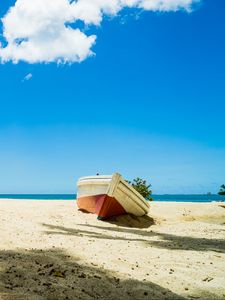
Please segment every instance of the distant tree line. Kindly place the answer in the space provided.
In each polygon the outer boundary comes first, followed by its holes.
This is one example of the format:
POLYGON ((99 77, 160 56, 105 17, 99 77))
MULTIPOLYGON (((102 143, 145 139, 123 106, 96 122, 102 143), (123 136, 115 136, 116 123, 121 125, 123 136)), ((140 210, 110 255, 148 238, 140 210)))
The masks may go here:
POLYGON ((223 184, 223 186, 222 184, 218 193, 220 195, 225 195, 225 184, 223 184))
MULTIPOLYGON (((151 184, 147 184, 147 181, 142 179, 138 177, 134 179, 132 180, 134 181, 127 181, 130 185, 142 195, 145 199, 149 201, 153 201, 153 198, 150 196, 152 195, 151 184)), ((218 192, 219 195, 224 195, 225 197, 225 184, 222 184, 218 192)))

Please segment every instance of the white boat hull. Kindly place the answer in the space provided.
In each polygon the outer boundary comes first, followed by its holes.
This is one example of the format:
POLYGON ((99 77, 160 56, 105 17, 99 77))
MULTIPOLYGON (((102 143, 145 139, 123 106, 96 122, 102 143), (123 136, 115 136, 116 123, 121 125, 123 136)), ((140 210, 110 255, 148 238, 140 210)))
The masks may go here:
POLYGON ((78 188, 77 195, 77 204, 79 209, 89 212, 97 214, 99 218, 106 218, 111 216, 123 214, 127 213, 132 214, 136 216, 142 216, 148 213, 150 207, 148 202, 130 185, 124 180, 120 174, 116 173, 110 176, 96 176, 84 177, 79 179, 77 184, 78 188))

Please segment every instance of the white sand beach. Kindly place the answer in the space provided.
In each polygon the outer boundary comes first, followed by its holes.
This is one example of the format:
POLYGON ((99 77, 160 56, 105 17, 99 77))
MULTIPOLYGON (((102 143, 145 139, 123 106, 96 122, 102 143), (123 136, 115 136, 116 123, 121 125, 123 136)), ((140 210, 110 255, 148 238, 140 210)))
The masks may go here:
POLYGON ((125 215, 106 221, 98 221, 95 215, 78 212, 75 201, 44 201, 0 200, 0 299, 26 300, 53 299, 171 299, 225 299, 225 203, 179 203, 153 202, 148 216, 140 218, 125 215))

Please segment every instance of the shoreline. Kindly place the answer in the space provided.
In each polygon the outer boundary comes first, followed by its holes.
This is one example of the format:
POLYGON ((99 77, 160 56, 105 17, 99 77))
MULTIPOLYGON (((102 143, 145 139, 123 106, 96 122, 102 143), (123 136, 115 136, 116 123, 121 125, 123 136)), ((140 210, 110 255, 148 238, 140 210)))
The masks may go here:
POLYGON ((152 201, 149 215, 140 218, 126 215, 99 222, 95 215, 83 213, 77 210, 76 201, 54 200, 36 200, 26 201, 0 199, 0 234, 1 238, 0 249, 0 299, 26 300, 53 299, 185 299, 210 299, 220 300, 224 298, 225 292, 224 283, 225 239, 224 234, 225 226, 225 206, 223 202, 199 203, 162 202, 152 201))
MULTIPOLYGON (((184 201, 180 200, 164 200, 156 199, 158 200, 149 201, 150 205, 153 203, 191 203, 195 204, 194 203, 198 204, 203 203, 224 203, 225 201, 225 196, 223 201, 223 199, 215 200, 188 200, 184 201)), ((11 201, 76 201, 77 199, 78 198, 70 199, 58 199, 38 198, 1 198, 0 196, 0 202, 1 200, 4 201, 4 200, 11 201)))

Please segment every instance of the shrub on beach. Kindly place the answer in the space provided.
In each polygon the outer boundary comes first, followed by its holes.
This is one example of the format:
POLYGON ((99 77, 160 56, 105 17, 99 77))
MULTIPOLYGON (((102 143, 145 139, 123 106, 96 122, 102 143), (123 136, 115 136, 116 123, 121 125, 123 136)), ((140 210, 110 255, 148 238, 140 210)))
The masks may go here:
POLYGON ((225 186, 223 183, 223 186, 222 184, 218 193, 220 195, 225 195, 225 186))
POLYGON ((145 199, 149 201, 153 201, 153 198, 150 196, 152 195, 151 184, 147 184, 146 180, 140 179, 142 178, 136 177, 138 178, 133 179, 133 181, 128 181, 129 184, 142 195, 145 199))

